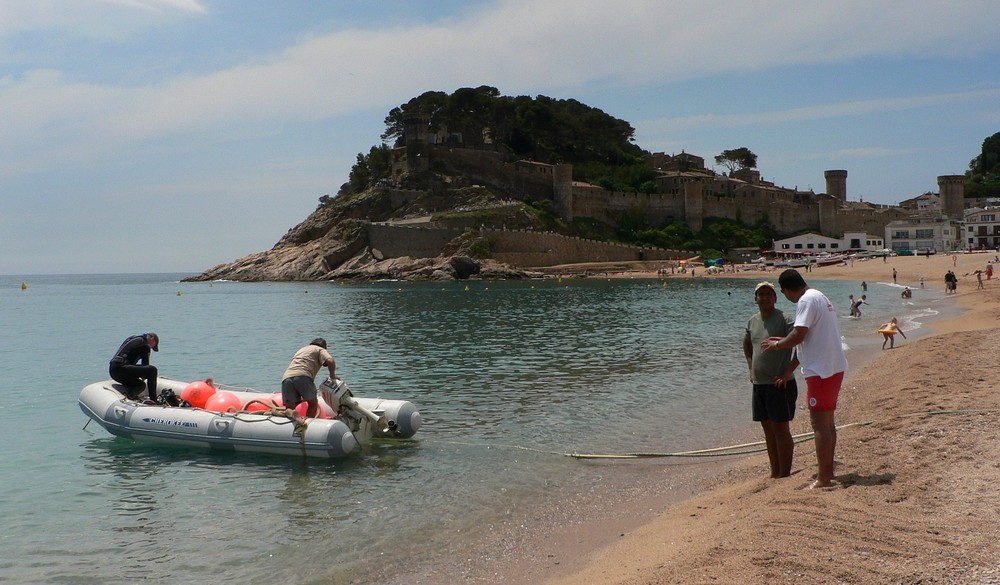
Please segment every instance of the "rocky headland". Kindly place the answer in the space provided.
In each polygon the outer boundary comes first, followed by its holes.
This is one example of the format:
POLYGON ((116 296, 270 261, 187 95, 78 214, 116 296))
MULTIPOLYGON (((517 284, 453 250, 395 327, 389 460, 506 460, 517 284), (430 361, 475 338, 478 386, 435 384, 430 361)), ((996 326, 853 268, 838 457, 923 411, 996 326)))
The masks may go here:
POLYGON ((511 203, 504 194, 478 185, 466 187, 458 177, 447 177, 437 183, 446 182, 450 187, 427 191, 407 191, 408 197, 399 197, 400 190, 386 187, 372 187, 360 193, 333 198, 323 197, 317 209, 302 222, 288 231, 270 250, 251 254, 231 262, 219 264, 186 281, 230 280, 241 281, 301 281, 398 279, 405 280, 518 279, 540 277, 540 273, 515 267, 489 258, 483 250, 484 238, 475 227, 484 223, 533 229, 538 223, 523 203, 511 203), (388 256, 371 244, 367 227, 372 223, 407 225, 416 224, 467 228, 441 247, 440 253, 432 257, 422 254, 388 256))

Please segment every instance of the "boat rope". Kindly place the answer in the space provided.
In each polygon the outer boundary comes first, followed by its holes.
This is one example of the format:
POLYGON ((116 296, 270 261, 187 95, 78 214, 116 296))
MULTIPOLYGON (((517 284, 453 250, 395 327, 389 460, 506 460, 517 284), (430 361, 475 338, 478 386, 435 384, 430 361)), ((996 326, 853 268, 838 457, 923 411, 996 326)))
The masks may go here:
MULTIPOLYGON (((615 454, 611 453, 580 453, 562 452, 508 444, 487 444, 456 441, 433 441, 439 443, 444 443, 468 446, 484 446, 488 448, 503 448, 527 451, 543 454, 555 455, 577 459, 599 460, 657 458, 699 458, 732 456, 753 454, 766 451, 766 441, 758 441, 721 447, 679 452, 640 452, 615 454)), ((949 409, 917 412, 899 415, 900 418, 924 416, 998 412, 996 409, 949 409)), ((836 425, 837 430, 874 424, 876 420, 836 425)), ((814 438, 814 432, 793 435, 793 441, 798 444, 814 438)))

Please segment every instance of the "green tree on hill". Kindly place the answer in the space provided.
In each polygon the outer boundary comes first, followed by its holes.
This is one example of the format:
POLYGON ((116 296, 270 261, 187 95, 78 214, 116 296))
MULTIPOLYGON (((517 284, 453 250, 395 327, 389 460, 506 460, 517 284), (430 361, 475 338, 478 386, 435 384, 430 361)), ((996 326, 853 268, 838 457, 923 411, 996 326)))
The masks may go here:
POLYGON ((655 192, 655 173, 648 161, 648 153, 633 143, 635 130, 629 123, 573 99, 560 100, 544 96, 504 96, 493 86, 482 86, 475 88, 460 88, 450 95, 440 92, 426 92, 391 110, 385 119, 386 129, 381 138, 398 146, 405 144, 405 126, 407 117, 412 114, 428 115, 432 132, 447 128, 449 134, 461 134, 463 145, 477 147, 488 143, 515 156, 552 164, 569 163, 574 165, 574 179, 605 185, 615 190, 655 192))
POLYGON ((731 173, 745 168, 750 169, 757 167, 757 155, 744 146, 736 149, 725 150, 714 158, 716 163, 729 169, 731 173))
POLYGON ((983 141, 980 154, 970 161, 965 188, 966 197, 1000 196, 1000 131, 987 138, 983 141))

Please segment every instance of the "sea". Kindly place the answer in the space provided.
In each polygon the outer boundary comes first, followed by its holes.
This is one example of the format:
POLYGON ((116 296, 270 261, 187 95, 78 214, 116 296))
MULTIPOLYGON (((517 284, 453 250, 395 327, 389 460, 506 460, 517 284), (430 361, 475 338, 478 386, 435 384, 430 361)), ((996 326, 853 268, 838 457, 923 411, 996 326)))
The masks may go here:
MULTIPOLYGON (((753 303, 754 278, 555 278, 522 281, 311 283, 180 282, 187 274, 0 275, 0 436, 4 445, 0 466, 0 583, 70 584, 228 582, 255 584, 443 583, 461 580, 427 564, 473 546, 484 530, 606 485, 623 467, 571 457, 566 454, 673 453, 717 447, 740 431, 755 437, 741 340, 753 303), (84 385, 107 378, 107 362, 127 335, 158 332, 161 350, 151 356, 161 375, 186 382, 212 377, 221 385, 275 392, 292 353, 318 335, 326 338, 341 374, 357 395, 410 400, 421 412, 422 427, 412 440, 378 440, 355 457, 338 461, 210 452, 180 447, 149 446, 112 436, 81 413, 77 398, 84 385)), ((912 300, 900 299, 901 286, 871 281, 861 319, 848 318, 848 294, 862 295, 861 282, 809 281, 834 301, 851 364, 862 363, 882 351, 877 326, 894 315, 911 341, 927 331, 927 323, 954 310, 944 294, 914 286, 912 300)), ((794 313, 794 306, 779 295, 778 309, 794 313)))

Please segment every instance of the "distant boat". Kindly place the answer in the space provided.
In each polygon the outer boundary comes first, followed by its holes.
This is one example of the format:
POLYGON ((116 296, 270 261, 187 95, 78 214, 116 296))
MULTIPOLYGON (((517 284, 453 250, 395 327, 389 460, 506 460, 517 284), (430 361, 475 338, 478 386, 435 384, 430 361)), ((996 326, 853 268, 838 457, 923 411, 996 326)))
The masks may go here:
POLYGON ((821 256, 816 259, 815 262, 817 266, 828 266, 837 265, 842 263, 846 261, 847 257, 842 255, 829 255, 827 256, 821 256))
POLYGON ((807 262, 805 259, 793 259, 778 261, 773 264, 777 268, 801 268, 806 266, 807 262))

